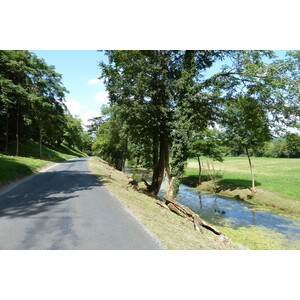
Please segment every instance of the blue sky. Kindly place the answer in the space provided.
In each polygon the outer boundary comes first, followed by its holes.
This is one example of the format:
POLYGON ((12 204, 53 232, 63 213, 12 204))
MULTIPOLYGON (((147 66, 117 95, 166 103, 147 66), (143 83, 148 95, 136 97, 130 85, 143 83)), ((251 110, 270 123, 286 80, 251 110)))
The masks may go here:
MULTIPOLYGON (((107 59, 103 52, 92 50, 30 50, 33 52, 40 58, 44 58, 47 64, 54 65, 57 72, 63 75, 62 81, 65 87, 69 90, 69 94, 66 94, 66 104, 72 115, 79 115, 85 125, 88 124, 88 119, 100 115, 101 111, 101 106, 108 103, 108 96, 103 83, 97 79, 101 74, 99 63, 101 61, 107 62, 107 59)), ((216 64, 209 73, 214 72, 226 62, 217 62, 216 64)), ((276 54, 281 58, 283 58, 285 51, 276 51, 276 54)))
POLYGON ((107 60, 103 52, 92 50, 30 50, 33 52, 40 58, 44 58, 48 65, 54 65, 57 72, 63 75, 62 82, 69 92, 66 96, 66 104, 72 115, 79 115, 85 125, 88 119, 100 115, 100 110, 102 105, 107 103, 107 94, 105 91, 105 87, 102 82, 96 79, 102 74, 98 65, 100 61, 107 61, 107 60))

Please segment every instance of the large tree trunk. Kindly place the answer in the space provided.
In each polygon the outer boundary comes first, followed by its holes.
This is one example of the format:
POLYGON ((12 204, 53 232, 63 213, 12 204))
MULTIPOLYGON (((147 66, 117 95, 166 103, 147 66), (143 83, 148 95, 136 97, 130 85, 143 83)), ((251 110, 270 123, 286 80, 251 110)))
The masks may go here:
POLYGON ((157 195, 160 189, 163 179, 164 172, 166 164, 166 157, 168 157, 168 143, 166 138, 164 134, 161 134, 160 139, 159 159, 156 168, 154 168, 152 179, 152 183, 148 188, 151 193, 155 195, 157 195))
POLYGON ((40 158, 42 158, 42 127, 40 127, 39 132, 40 137, 39 142, 40 158))
POLYGON ((157 195, 160 189, 163 180, 164 172, 167 165, 167 176, 170 181, 170 173, 168 159, 169 161, 168 128, 167 124, 168 122, 167 116, 162 114, 161 107, 167 108, 169 97, 167 93, 167 62, 168 58, 167 51, 163 50, 160 51, 161 57, 161 62, 162 69, 160 74, 157 74, 157 77, 153 78, 152 89, 157 92, 153 99, 154 105, 158 108, 157 113, 157 120, 161 124, 154 136, 153 141, 153 169, 152 184, 147 186, 148 189, 152 194, 157 195), (156 153, 159 146, 159 154, 156 153), (156 138, 158 134, 159 138, 156 138))
POLYGON ((169 144, 166 145, 167 149, 165 153, 165 172, 166 190, 166 197, 169 198, 173 198, 173 179, 171 175, 170 165, 169 160, 169 144))
POLYGON ((6 116, 6 127, 5 142, 5 153, 8 153, 8 116, 6 116))
POLYGON ((17 105, 17 111, 16 126, 16 156, 20 155, 19 154, 19 105, 17 105))
POLYGON ((250 169, 252 184, 252 192, 255 192, 255 186, 254 173, 250 157, 249 152, 247 148, 248 147, 245 147, 246 153, 248 158, 250 169))

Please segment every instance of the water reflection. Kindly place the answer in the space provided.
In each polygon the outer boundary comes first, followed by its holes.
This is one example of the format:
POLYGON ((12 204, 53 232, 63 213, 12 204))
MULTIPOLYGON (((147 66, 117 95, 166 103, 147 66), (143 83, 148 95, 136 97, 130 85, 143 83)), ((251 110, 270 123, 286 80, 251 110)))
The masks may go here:
MULTIPOLYGON (((284 235, 286 238, 300 239, 300 222, 289 218, 284 217, 268 212, 254 210, 252 206, 249 204, 240 200, 226 198, 208 194, 202 194, 194 189, 182 184, 181 183, 179 190, 179 194, 177 198, 177 201, 184 205, 185 205, 208 221, 215 225, 226 225, 234 228, 251 226, 252 225, 262 226, 273 230, 284 235)), ((158 196, 162 197, 165 193, 165 185, 163 184, 158 196)))

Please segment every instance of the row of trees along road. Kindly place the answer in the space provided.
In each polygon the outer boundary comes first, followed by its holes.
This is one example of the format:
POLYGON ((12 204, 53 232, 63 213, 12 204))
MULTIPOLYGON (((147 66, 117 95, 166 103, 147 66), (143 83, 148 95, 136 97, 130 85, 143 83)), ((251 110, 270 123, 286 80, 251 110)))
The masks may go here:
POLYGON ((9 51, 1 50, 0 53, 0 145, 6 154, 10 144, 15 143, 15 154, 19 155, 19 148, 20 140, 25 140, 32 139, 40 144, 40 155, 42 158, 42 143, 52 146, 59 146, 65 140, 69 146, 78 146, 82 149, 87 143, 88 136, 83 132, 83 128, 81 122, 78 118, 70 116, 64 104, 64 96, 67 91, 61 82, 62 76, 56 72, 54 67, 47 65, 43 59, 39 59, 36 55, 29 51, 23 51, 13 50, 9 51))
MULTIPOLYGON (((248 149, 258 147, 286 126, 296 126, 299 121, 299 73, 300 51, 288 51, 285 59, 277 59, 273 51, 172 51, 159 50, 155 51, 105 51, 109 62, 100 64, 104 81, 109 94, 110 106, 106 110, 93 147, 94 151, 116 165, 119 169, 123 168, 125 160, 134 158, 153 169, 152 183, 146 183, 150 193, 157 194, 165 174, 168 187, 166 197, 176 197, 184 170, 184 164, 191 152, 191 142, 194 136, 217 123, 226 133, 229 140, 244 148, 249 155, 248 149), (207 71, 215 62, 223 59, 224 65, 221 71, 211 76, 207 76, 207 71)), ((252 171, 252 180, 254 185, 254 175, 252 171)))

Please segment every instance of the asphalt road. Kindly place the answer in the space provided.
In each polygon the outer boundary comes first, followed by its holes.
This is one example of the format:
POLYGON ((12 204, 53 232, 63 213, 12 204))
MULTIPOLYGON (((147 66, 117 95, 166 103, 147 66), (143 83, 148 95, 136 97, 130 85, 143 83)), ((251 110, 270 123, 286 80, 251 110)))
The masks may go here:
POLYGON ((23 249, 33 249, 40 250, 44 249, 69 250, 90 250, 143 249, 153 250, 163 248, 159 241, 140 224, 128 211, 102 184, 89 170, 87 158, 79 158, 60 163, 32 176, 26 178, 0 191, 0 249, 23 249))

